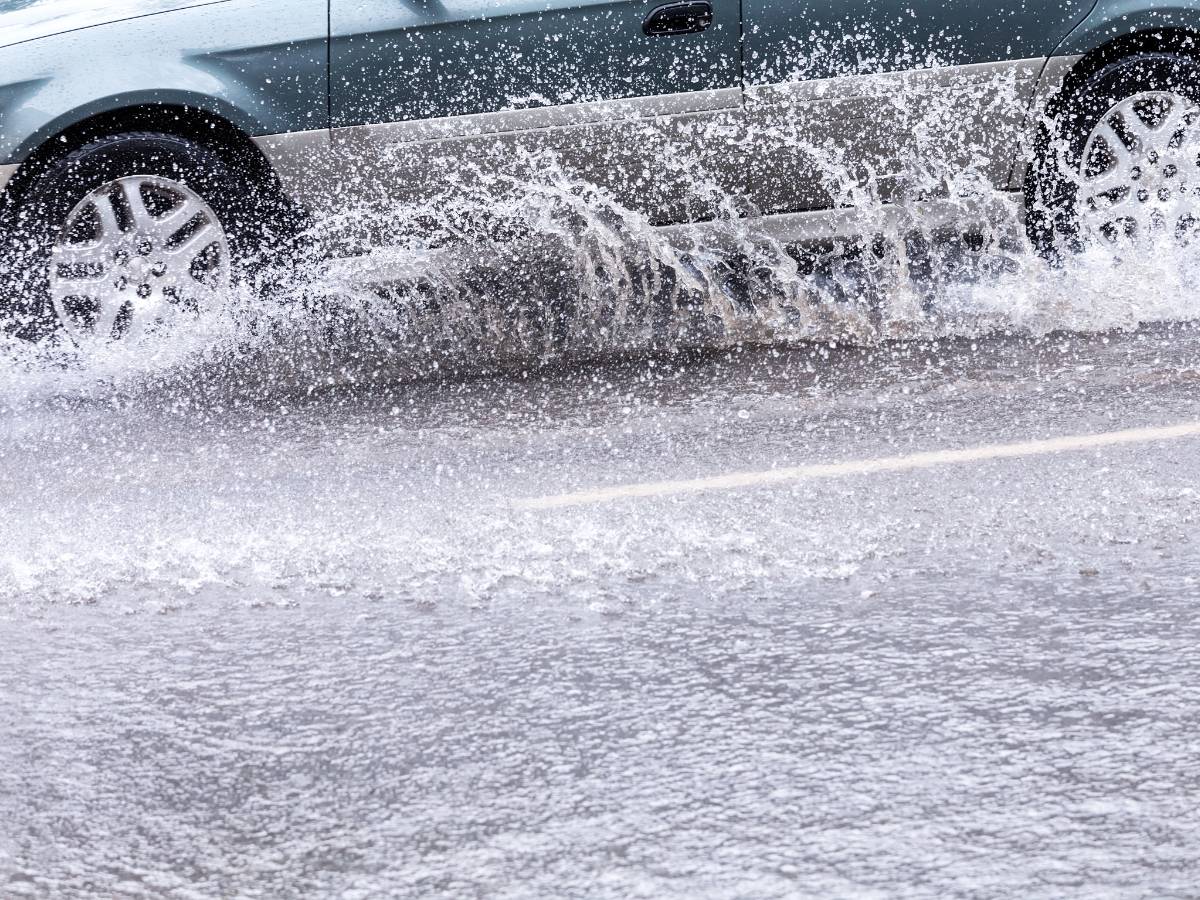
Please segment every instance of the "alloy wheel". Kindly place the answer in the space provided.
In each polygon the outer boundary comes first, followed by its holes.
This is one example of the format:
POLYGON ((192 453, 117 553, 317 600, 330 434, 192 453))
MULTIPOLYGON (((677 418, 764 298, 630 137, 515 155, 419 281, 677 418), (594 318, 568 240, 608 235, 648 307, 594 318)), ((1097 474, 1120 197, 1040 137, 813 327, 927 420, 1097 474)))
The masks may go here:
POLYGON ((75 342, 116 340, 157 329, 187 315, 193 315, 217 301, 230 283, 230 252, 228 236, 214 212, 197 193, 177 181, 156 176, 136 175, 116 179, 92 191, 71 210, 51 253, 49 276, 50 297, 59 320, 75 342))
POLYGON ((1196 211, 1200 198, 1200 107, 1177 93, 1163 91, 1144 91, 1118 102, 1105 113, 1090 134, 1084 148, 1080 168, 1078 213, 1083 237, 1111 244, 1171 235, 1180 238, 1190 237, 1197 227, 1196 211))

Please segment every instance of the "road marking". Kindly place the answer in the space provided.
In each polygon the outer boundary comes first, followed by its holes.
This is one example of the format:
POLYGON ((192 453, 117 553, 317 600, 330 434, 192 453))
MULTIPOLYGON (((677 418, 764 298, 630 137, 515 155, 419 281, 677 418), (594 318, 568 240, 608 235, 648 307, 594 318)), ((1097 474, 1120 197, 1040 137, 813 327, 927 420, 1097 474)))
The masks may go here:
POLYGON ((1169 426, 1138 428, 1095 434, 1067 436, 1016 443, 987 445, 965 449, 922 452, 908 455, 746 472, 699 478, 630 484, 548 496, 516 499, 511 506, 521 510, 541 510, 597 504, 631 498, 657 497, 775 485, 783 483, 888 472, 900 472, 949 465, 1043 455, 1124 445, 1158 442, 1200 436, 1200 421, 1169 426))

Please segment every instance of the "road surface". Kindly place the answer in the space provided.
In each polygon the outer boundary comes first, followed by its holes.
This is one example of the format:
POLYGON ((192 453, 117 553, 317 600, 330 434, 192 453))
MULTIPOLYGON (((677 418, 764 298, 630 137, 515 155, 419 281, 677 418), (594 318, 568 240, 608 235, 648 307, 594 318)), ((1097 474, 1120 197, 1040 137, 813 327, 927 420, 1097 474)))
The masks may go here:
POLYGON ((10 897, 1013 897, 1197 897, 1200 868, 1200 329, 1166 324, 1133 331, 733 349, 514 371, 485 377, 254 389, 192 381, 8 392, 0 444, 0 894, 10 897))

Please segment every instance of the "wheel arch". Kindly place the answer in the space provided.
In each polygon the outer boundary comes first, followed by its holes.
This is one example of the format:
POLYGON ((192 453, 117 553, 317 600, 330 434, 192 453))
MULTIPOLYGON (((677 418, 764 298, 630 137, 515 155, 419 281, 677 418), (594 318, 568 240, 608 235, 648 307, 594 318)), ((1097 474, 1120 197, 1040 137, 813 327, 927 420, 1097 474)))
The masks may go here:
POLYGON ((1095 74, 1114 62, 1128 57, 1146 53, 1172 53, 1200 60, 1200 12, 1196 12, 1196 22, 1188 26, 1174 25, 1167 27, 1160 25, 1142 30, 1134 30, 1113 36, 1100 34, 1109 38, 1082 53, 1070 52, 1070 48, 1083 49, 1088 44, 1071 39, 1063 46, 1069 51, 1060 55, 1079 57, 1066 72, 1060 84, 1045 102, 1044 111, 1052 116, 1059 111, 1066 100, 1073 95, 1095 74))
POLYGON ((208 98, 180 94, 167 99, 108 98, 59 116, 27 138, 15 155, 22 160, 0 196, 0 209, 10 207, 19 202, 40 174, 58 160, 91 141, 131 131, 163 133, 193 141, 220 155, 229 164, 262 188, 275 192, 281 200, 287 200, 286 194, 273 166, 251 137, 252 126, 239 111, 208 98))
POLYGON ((1121 59, 1147 52, 1170 52, 1200 59, 1200 0, 1195 5, 1147 10, 1136 3, 1099 3, 1090 15, 1059 45, 1043 70, 1026 118, 1023 156, 1014 161, 1008 186, 1011 191, 1022 189, 1041 149, 1050 138, 1051 122, 1088 80, 1105 67, 1121 59))

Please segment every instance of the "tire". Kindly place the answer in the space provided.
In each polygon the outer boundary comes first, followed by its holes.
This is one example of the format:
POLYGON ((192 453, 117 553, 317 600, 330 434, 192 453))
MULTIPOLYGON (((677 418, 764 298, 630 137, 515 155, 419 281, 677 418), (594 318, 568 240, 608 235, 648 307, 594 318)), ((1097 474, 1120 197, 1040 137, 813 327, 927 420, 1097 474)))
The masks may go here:
MULTIPOLYGON (((1159 159, 1158 147, 1145 146, 1157 142, 1166 146, 1171 140, 1164 130, 1172 128, 1168 100, 1161 101, 1163 134, 1146 142, 1128 132, 1122 107, 1142 103, 1139 127, 1154 123, 1158 108, 1146 95, 1172 95, 1182 104, 1200 107, 1200 63, 1188 57, 1164 53, 1143 53, 1114 61, 1095 73, 1063 103, 1052 123, 1041 131, 1025 185, 1026 223, 1029 238, 1040 253, 1055 262, 1099 239, 1116 240, 1131 231, 1122 212, 1127 200, 1131 218, 1145 211, 1138 196, 1148 193, 1151 205, 1158 203, 1160 191, 1174 203, 1180 200, 1176 195, 1186 186, 1189 191, 1200 185, 1200 173, 1194 151, 1186 171, 1181 163, 1177 177, 1165 175, 1168 166, 1159 159), (1130 156, 1127 165, 1108 150, 1105 123, 1117 123, 1111 130, 1130 156), (1132 180, 1104 193, 1092 194, 1092 189, 1119 179, 1118 167, 1128 171, 1132 180), (1113 155, 1113 169, 1096 176, 1089 174, 1103 166, 1106 153, 1113 155)), ((1181 141, 1195 140, 1200 123, 1189 120, 1181 141)))
MULTIPOLYGON (((121 199, 136 191, 139 197, 148 201, 147 190, 160 192, 168 199, 158 201, 167 210, 157 222, 169 222, 171 192, 193 200, 200 212, 192 229, 216 228, 214 244, 203 252, 211 256, 226 252, 216 282, 246 278, 269 235, 282 232, 278 194, 259 189, 246 174, 236 171, 223 156, 193 141, 166 134, 132 132, 97 139, 57 159, 25 186, 12 217, 12 246, 5 279, 14 297, 8 304, 6 331, 28 339, 41 339, 66 331, 76 340, 88 322, 86 309, 80 312, 55 295, 64 291, 51 283, 75 272, 58 262, 64 247, 71 252, 67 225, 86 214, 100 222, 95 211, 105 204, 94 200, 107 186, 115 185, 112 204, 118 211, 114 227, 97 224, 97 247, 110 238, 128 243, 136 239, 137 222, 121 199)), ((85 276, 95 275, 95 291, 108 291, 122 276, 109 250, 96 252, 85 276)), ((180 288, 158 285, 151 270, 166 264, 134 258, 137 270, 129 284, 132 292, 155 289, 173 300, 180 288)), ((104 340, 122 336, 119 315, 109 334, 100 334, 104 340)), ((165 261, 170 250, 164 237, 161 255, 165 261)), ((93 314, 92 325, 99 331, 99 313, 93 314)), ((131 307, 126 303, 121 312, 128 313, 131 307)), ((196 279, 205 289, 211 285, 196 279)))

